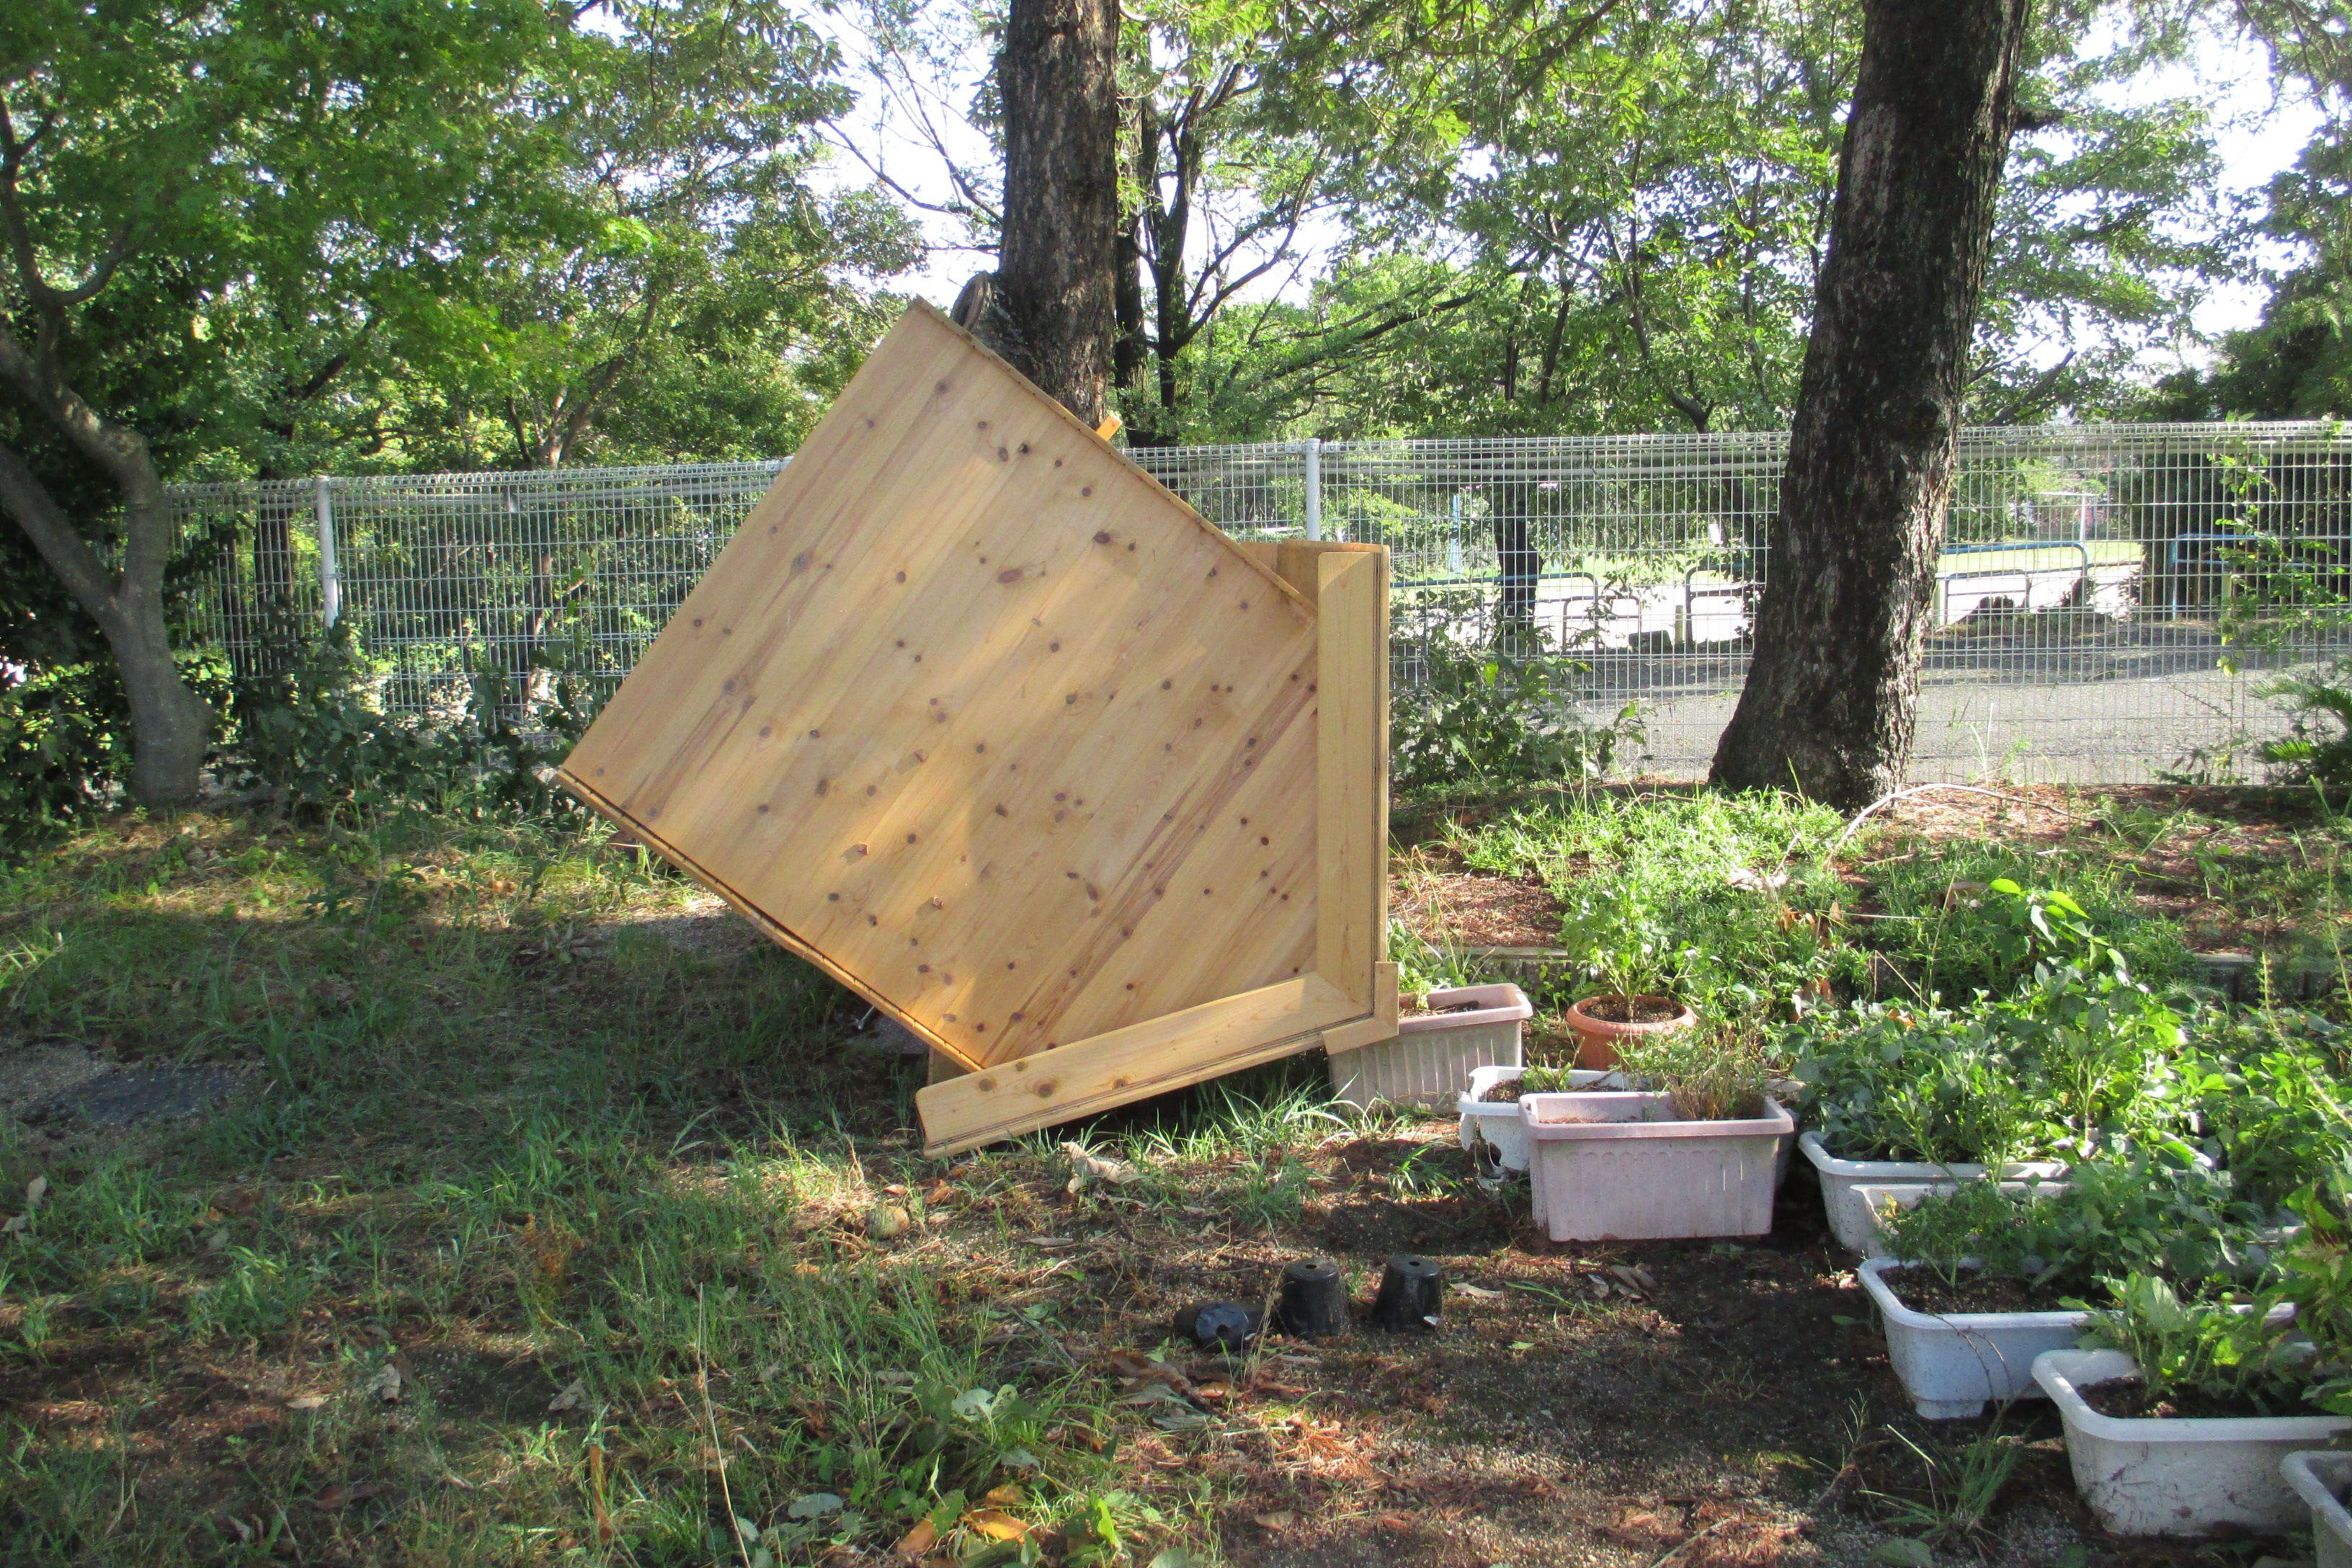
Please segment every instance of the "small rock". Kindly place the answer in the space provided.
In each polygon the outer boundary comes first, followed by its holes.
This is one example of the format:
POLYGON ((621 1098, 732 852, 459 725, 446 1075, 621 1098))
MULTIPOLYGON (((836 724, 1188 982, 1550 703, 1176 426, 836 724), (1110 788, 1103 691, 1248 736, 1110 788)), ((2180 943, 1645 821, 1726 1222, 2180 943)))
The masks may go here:
POLYGON ((899 1205, 884 1204, 872 1206, 864 1215, 864 1229, 868 1236, 877 1240, 889 1240, 903 1235, 910 1228, 911 1221, 908 1210, 899 1205))
POLYGON ((1895 1539, 1882 1542, 1872 1551, 1871 1560, 1875 1563, 1886 1564, 1888 1568, 1934 1568, 1935 1560, 1932 1551, 1924 1542, 1909 1539, 1895 1539))

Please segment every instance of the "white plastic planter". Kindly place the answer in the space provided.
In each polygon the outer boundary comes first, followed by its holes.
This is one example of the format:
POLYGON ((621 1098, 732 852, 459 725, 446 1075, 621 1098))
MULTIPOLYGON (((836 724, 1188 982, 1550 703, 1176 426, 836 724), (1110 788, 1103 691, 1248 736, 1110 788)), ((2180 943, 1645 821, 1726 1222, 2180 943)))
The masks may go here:
POLYGON ((2292 1453, 2282 1463, 2282 1473, 2288 1486, 2309 1509, 2315 1548, 2315 1568, 2352 1568, 2352 1512, 2347 1512, 2343 1499, 2352 1485, 2352 1452, 2324 1450, 2292 1453))
POLYGON ((2290 1486, 2281 1466, 2289 1453, 2324 1446, 2338 1433, 2352 1429, 2352 1418, 2326 1416, 2214 1418, 2117 1418, 2101 1415, 2086 1403, 2079 1389, 2137 1375, 2137 1365, 2127 1353, 2112 1350, 2052 1350, 2037 1357, 2033 1379, 2058 1408, 2076 1488, 2103 1526, 2115 1534, 2135 1536, 2200 1536, 2227 1527, 2273 1534, 2299 1527, 2306 1507, 2290 1486))
POLYGON ((2042 1352, 2073 1348, 2088 1317, 2078 1310, 1935 1314, 1914 1310, 1897 1298, 1901 1277, 1917 1266, 1874 1258, 1860 1265, 1861 1282, 1882 1316, 1891 1364, 1920 1415, 1931 1419, 1969 1418, 1980 1415, 1986 1404, 2042 1395, 2033 1374, 2034 1361, 2042 1352))
MULTIPOLYGON (((1949 1181, 1883 1184, 1861 1184, 1853 1188, 1867 1215, 1868 1233, 1859 1244, 1851 1247, 1867 1259, 1890 1258, 1883 1217, 1889 1205, 1906 1210, 1916 1206, 1928 1196, 1950 1193, 1958 1184, 1949 1181)), ((2032 1193, 2038 1197, 2054 1196, 2066 1191, 2070 1184, 2064 1180, 2021 1181, 2004 1180, 1999 1184, 2003 1193, 2032 1193)))
POLYGON ((1794 1132, 1794 1121, 1783 1105, 1769 1100, 1764 1116, 1739 1121, 1690 1121, 1672 1120, 1670 1097, 1659 1093, 1575 1091, 1526 1096, 1517 1103, 1531 1151, 1530 1176, 1535 1220, 1554 1241, 1696 1238, 1763 1235, 1771 1229, 1779 1149, 1794 1132))
POLYGON ((1533 1010, 1524 992, 1516 984, 1499 983, 1432 991, 1427 1000, 1431 1011, 1402 1017, 1396 1038, 1330 1056, 1328 1068, 1335 1100, 1364 1110, 1380 1100, 1427 1110, 1441 1110, 1458 1100, 1464 1081, 1476 1067, 1491 1064, 1516 1068, 1522 1060, 1522 1026, 1533 1010), (1437 1008, 1474 1005, 1461 1012, 1437 1012, 1437 1008))
MULTIPOLYGON (((1517 1101, 1487 1101, 1482 1097, 1497 1084, 1516 1079, 1525 1068, 1516 1065, 1482 1065, 1471 1072, 1468 1089, 1457 1100, 1460 1144, 1474 1152, 1482 1142, 1492 1151, 1497 1167, 1511 1173, 1526 1173, 1529 1164, 1528 1141, 1523 1130, 1517 1101)), ((1614 1072, 1577 1068, 1568 1074, 1571 1089, 1620 1089, 1623 1084, 1614 1072)))
MULTIPOLYGON (((1806 1131, 1797 1144, 1818 1173, 1826 1215, 1834 1239, 1853 1251, 1864 1252, 1876 1235, 1877 1226, 1870 1205, 1858 1190, 1861 1186, 1919 1185, 1949 1190, 1959 1182, 1981 1177, 1987 1170, 1982 1164, 1960 1163, 1941 1165, 1930 1163, 1841 1160, 1828 1153, 1817 1131, 1806 1131)), ((2061 1176, 2069 1168, 2061 1162, 2010 1163, 2000 1173, 2005 1179, 2061 1176)))

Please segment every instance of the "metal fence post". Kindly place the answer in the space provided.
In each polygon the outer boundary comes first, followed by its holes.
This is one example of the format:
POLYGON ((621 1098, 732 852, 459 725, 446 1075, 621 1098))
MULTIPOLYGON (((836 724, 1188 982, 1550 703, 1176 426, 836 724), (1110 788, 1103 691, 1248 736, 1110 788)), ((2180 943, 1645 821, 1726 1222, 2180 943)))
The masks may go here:
POLYGON ((1322 443, 1317 438, 1309 437, 1304 443, 1305 527, 1307 540, 1317 541, 1322 540, 1321 451, 1322 443))
POLYGON ((323 474, 314 479, 314 506, 319 548, 319 572, 323 627, 331 629, 340 618, 341 589, 331 489, 332 480, 323 474))

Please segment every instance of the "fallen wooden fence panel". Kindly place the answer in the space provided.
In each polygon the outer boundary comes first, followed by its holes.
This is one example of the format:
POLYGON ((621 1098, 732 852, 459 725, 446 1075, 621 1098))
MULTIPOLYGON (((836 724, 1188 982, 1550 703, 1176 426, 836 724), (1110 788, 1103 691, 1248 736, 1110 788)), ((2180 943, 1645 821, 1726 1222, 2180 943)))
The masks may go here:
POLYGON ((929 1147, 940 1152, 1012 1135, 1310 1047, 1348 1048, 1394 1034, 1395 973, 1384 963, 1388 560, 1384 548, 1340 544, 1237 545, 938 312, 916 305, 877 349, 562 765, 565 786, 925 1040, 950 1074, 917 1096, 929 1147))

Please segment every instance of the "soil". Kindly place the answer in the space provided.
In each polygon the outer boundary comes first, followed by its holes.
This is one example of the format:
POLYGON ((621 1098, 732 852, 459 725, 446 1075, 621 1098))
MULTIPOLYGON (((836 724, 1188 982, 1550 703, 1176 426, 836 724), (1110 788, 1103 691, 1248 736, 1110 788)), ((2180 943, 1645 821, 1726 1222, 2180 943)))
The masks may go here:
POLYGON ((2194 1419, 2320 1415, 2326 1413, 2305 1406, 2264 1409, 2241 1399, 2220 1399, 2189 1390, 2175 1390, 2161 1397, 2151 1398, 2144 1384, 2137 1378, 2082 1386, 2078 1390, 2090 1406, 2103 1415, 2120 1419, 2159 1418, 2194 1419))
POLYGON ((1517 1103, 1521 1097, 1522 1090, 1520 1080, 1514 1079, 1496 1083, 1489 1088, 1479 1096, 1481 1103, 1517 1103))
POLYGON ((1585 999, 1580 1005, 1584 1016, 1599 1021, 1620 1024, 1645 1024, 1669 1022, 1682 1016, 1685 1011, 1681 1004, 1665 998, 1643 996, 1601 996, 1585 999))
POLYGON ((2001 1312, 2031 1312, 2062 1310, 2064 1292, 2036 1288, 2019 1279, 1969 1274, 1949 1284, 1932 1273, 1913 1268, 1885 1279, 1899 1301, 1915 1311, 1937 1315, 2001 1312))
POLYGON ((1423 939, 1471 947, 1557 947, 1560 942, 1562 910, 1549 889, 1535 880, 1489 876, 1444 863, 1434 849, 1425 848, 1412 858, 1400 858, 1392 882, 1391 914, 1404 928, 1423 939))

